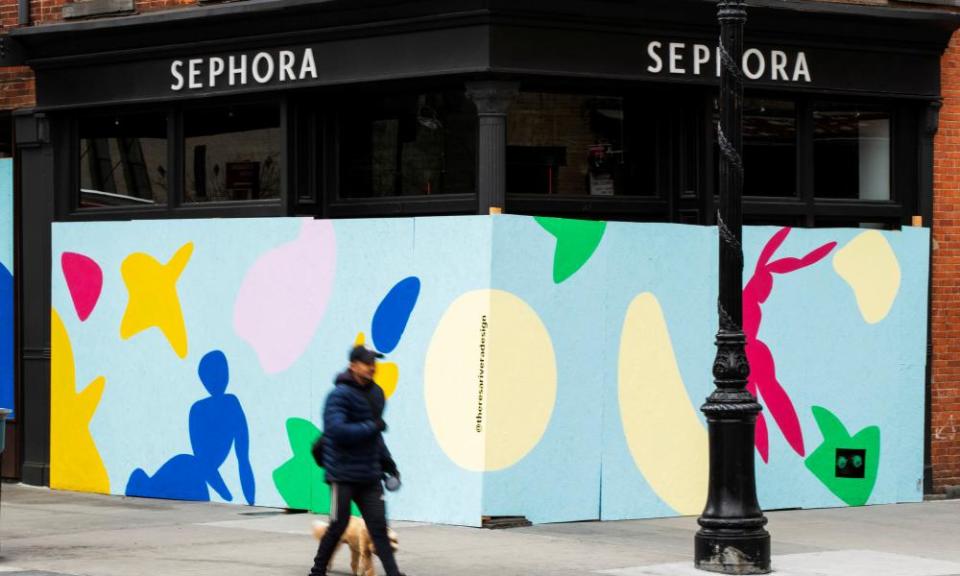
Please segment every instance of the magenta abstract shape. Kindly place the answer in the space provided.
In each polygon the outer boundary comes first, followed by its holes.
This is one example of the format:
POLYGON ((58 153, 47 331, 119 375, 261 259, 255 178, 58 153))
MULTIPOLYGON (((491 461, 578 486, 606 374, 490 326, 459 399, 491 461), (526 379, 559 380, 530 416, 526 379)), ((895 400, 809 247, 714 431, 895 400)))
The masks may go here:
POLYGON ((95 308, 102 290, 103 282, 103 274, 101 268, 93 259, 81 254, 69 252, 64 252, 61 257, 61 264, 65 279, 76 311, 80 320, 85 321, 95 308))
MULTIPOLYGON (((773 274, 786 274, 809 266, 823 259, 838 243, 831 242, 819 247, 801 258, 788 257, 769 262, 789 234, 792 228, 787 227, 780 230, 767 242, 760 255, 753 275, 744 289, 742 296, 744 331, 746 336, 746 352, 750 368, 747 388, 755 397, 762 398, 765 405, 790 446, 800 457, 805 455, 803 436, 796 410, 788 394, 777 379, 775 362, 772 354, 766 344, 757 338, 762 320, 761 304, 767 300, 773 288, 773 274)), ((755 444, 764 462, 769 459, 769 441, 766 421, 762 413, 758 417, 755 433, 755 444)))
POLYGON ((252 346, 264 371, 269 374, 281 372, 293 365, 306 350, 324 316, 330 298, 335 271, 336 251, 334 230, 331 222, 320 220, 306 220, 297 238, 263 254, 248 270, 241 284, 234 306, 234 329, 238 336, 252 346))
MULTIPOLYGON (((766 420, 763 412, 759 411, 755 427, 755 446, 764 462, 768 462, 769 452, 769 440, 766 420)), ((749 378, 746 388, 754 397, 758 397, 756 381, 749 378)), ((751 364, 751 371, 754 369, 751 364)))

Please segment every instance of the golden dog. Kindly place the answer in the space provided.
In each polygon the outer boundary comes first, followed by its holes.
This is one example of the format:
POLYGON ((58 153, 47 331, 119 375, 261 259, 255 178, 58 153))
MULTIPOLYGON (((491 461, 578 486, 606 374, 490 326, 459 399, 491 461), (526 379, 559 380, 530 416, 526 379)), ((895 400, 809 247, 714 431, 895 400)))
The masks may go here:
MULTIPOLYGON (((357 576, 376 576, 372 556, 376 551, 373 543, 364 521, 357 517, 351 517, 347 527, 340 539, 340 543, 347 544, 351 554, 351 569, 353 574, 357 576)), ((322 538, 328 529, 328 523, 318 520, 313 523, 313 534, 318 540, 322 538)), ((392 550, 396 551, 399 547, 397 537, 393 530, 387 529, 392 550)), ((329 563, 333 563, 333 555, 329 563)))

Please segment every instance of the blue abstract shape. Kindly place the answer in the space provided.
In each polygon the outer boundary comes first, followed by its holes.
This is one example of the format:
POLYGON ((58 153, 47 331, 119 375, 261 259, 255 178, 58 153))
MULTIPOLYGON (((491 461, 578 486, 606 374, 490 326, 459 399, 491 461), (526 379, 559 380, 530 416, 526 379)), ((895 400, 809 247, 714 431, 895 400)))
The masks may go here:
POLYGON ((391 289, 383 299, 374 314, 372 325, 372 335, 375 347, 379 351, 383 353, 389 353, 395 349, 405 329, 420 292, 420 282, 419 278, 412 276, 400 281, 391 289))
MULTIPOLYGON (((13 294, 13 277, 11 273, 4 265, 0 263, 0 408, 5 408, 14 411, 14 393, 13 370, 14 353, 13 344, 14 329, 13 322, 14 311, 13 294)), ((12 419, 15 415, 12 411, 7 417, 12 419)))
POLYGON ((198 369, 198 376, 211 396, 219 395, 224 393, 229 381, 229 369, 225 355, 220 351, 211 351, 204 356, 201 360, 198 369))
POLYGON ((204 501, 209 501, 209 487, 213 488, 225 501, 232 501, 232 496, 219 471, 233 447, 237 459, 241 486, 246 502, 252 505, 255 500, 255 482, 249 456, 249 434, 244 411, 236 396, 225 393, 229 380, 229 369, 225 354, 215 349, 202 358, 198 368, 198 375, 210 396, 194 403, 189 414, 189 426, 192 454, 178 454, 162 465, 151 478, 139 467, 131 474, 125 492, 126 496, 137 496, 204 501))

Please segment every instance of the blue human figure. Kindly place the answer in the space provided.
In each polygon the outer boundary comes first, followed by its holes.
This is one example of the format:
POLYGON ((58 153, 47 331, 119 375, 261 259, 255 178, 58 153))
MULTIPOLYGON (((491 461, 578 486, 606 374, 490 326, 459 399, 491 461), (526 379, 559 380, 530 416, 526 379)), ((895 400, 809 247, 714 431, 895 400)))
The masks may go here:
POLYGON ((225 501, 232 501, 232 496, 219 471, 233 446, 237 458, 241 485, 247 504, 253 504, 255 500, 255 482, 249 458, 249 435, 245 416, 239 401, 235 395, 225 393, 229 380, 229 371, 225 354, 216 350, 208 353, 201 360, 197 373, 210 396, 194 403, 189 413, 189 426, 192 454, 180 454, 170 459, 151 478, 140 468, 132 473, 126 489, 126 495, 205 501, 209 500, 209 487, 213 488, 225 501))

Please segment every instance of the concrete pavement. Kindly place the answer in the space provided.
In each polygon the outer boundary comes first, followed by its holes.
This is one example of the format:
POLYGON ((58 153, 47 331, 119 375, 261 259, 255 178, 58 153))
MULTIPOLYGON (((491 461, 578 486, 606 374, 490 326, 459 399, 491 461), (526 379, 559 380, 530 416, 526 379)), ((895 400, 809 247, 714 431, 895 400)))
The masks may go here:
MULTIPOLYGON (((91 495, 4 484, 0 514, 0 576, 55 576, 64 575, 119 576, 161 575, 302 576, 307 573, 317 544, 308 534, 313 515, 285 513, 276 509, 91 495)), ((400 522, 392 523, 400 538, 399 566, 411 576, 448 575, 480 576, 605 574, 615 576, 662 576, 703 575, 691 569, 695 517, 639 521, 591 522, 545 525, 498 531, 400 522)), ((925 503, 822 510, 768 512, 775 567, 782 576, 960 576, 960 499, 925 503)), ((334 574, 349 574, 347 549, 338 554, 334 574)))

